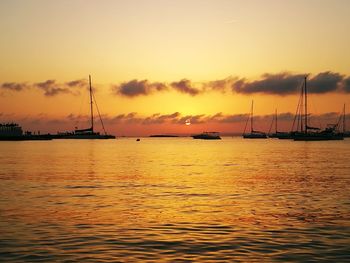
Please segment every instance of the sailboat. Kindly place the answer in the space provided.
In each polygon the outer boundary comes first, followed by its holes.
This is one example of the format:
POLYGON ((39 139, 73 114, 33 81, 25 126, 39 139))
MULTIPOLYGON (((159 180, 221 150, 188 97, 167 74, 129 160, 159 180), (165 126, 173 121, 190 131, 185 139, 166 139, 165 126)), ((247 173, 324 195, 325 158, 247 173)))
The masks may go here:
POLYGON ((300 125, 300 131, 292 133, 292 138, 296 141, 314 141, 337 140, 343 140, 343 135, 336 132, 337 125, 329 125, 326 129, 322 130, 319 128, 309 126, 308 120, 308 116, 307 85, 307 77, 305 76, 303 85, 302 90, 299 113, 300 125), (302 114, 302 105, 304 102, 304 114, 302 114))
POLYGON ((56 135, 54 135, 54 138, 59 139, 115 139, 114 135, 107 134, 98 108, 96 100, 93 93, 91 82, 91 77, 89 74, 89 83, 90 105, 90 115, 91 127, 83 129, 75 129, 74 132, 59 133, 56 135), (105 134, 100 134, 99 132, 95 132, 94 129, 94 119, 93 102, 95 102, 96 107, 99 117, 104 133, 105 134))
POLYGON ((290 139, 290 133, 288 132, 282 132, 278 131, 278 124, 277 126, 278 121, 277 108, 275 111, 275 116, 273 117, 271 125, 268 133, 268 137, 271 138, 286 139, 290 139), (274 123, 275 125, 275 133, 271 133, 272 127, 274 123))
POLYGON ((251 112, 249 117, 247 120, 244 131, 243 136, 244 139, 266 139, 267 137, 266 133, 259 131, 255 131, 253 127, 254 122, 253 121, 253 115, 254 101, 252 101, 251 108, 251 112), (249 119, 250 119, 250 123, 251 129, 250 133, 246 133, 246 130, 249 119))
POLYGON ((342 130, 341 132, 339 131, 343 136, 344 137, 350 137, 350 131, 346 131, 346 105, 344 104, 343 108, 343 112, 341 117, 339 118, 338 125, 341 126, 339 125, 342 120, 342 130))

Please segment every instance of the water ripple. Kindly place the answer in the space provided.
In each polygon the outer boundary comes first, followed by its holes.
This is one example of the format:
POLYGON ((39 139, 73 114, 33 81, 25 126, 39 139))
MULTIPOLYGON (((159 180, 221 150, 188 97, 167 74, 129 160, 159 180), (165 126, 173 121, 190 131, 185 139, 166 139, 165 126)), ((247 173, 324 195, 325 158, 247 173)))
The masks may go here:
POLYGON ((1 145, 0 152, 0 261, 5 262, 266 262, 350 262, 350 190, 349 186, 350 140, 334 144, 328 142, 307 144, 297 144, 272 140, 257 143, 244 141, 239 139, 225 138, 222 143, 197 142, 184 138, 155 141, 144 138, 141 147, 134 147, 134 140, 125 139, 106 142, 73 142, 55 141, 48 144, 20 144, 15 148, 1 145))

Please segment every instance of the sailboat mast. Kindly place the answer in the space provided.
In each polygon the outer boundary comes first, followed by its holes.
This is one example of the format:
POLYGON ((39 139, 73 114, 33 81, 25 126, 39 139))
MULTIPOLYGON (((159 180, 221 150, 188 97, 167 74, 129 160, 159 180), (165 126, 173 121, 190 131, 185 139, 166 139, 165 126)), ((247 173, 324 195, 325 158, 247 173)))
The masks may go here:
POLYGON ((304 89, 305 89, 304 94, 305 92, 305 106, 304 104, 305 108, 305 133, 307 133, 308 129, 308 119, 307 104, 307 83, 306 85, 307 81, 307 76, 305 76, 304 89))
POLYGON ((93 116, 93 106, 92 91, 91 81, 91 77, 89 74, 89 84, 90 100, 90 105, 91 121, 91 128, 93 132, 94 121, 93 116))
POLYGON ((253 131, 253 108, 254 102, 252 99, 251 112, 251 134, 253 131))
POLYGON ((345 128, 346 124, 346 109, 345 108, 346 106, 344 102, 344 107, 343 112, 344 116, 343 114, 343 134, 345 134, 346 130, 346 126, 345 128))
POLYGON ((301 93, 301 102, 299 110, 299 114, 300 126, 300 131, 303 132, 304 132, 303 118, 303 114, 304 98, 304 86, 305 84, 304 81, 302 86, 301 93))
POLYGON ((275 109, 275 129, 277 135, 277 109, 275 109))

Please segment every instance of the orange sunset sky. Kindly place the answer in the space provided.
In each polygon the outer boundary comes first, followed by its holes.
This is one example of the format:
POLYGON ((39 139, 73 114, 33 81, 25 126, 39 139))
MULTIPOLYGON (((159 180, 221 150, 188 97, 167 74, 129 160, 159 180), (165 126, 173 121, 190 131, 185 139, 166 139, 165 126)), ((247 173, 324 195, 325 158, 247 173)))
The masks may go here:
POLYGON ((350 15, 350 0, 263 0, 124 0, 60 0, 1 0, 0 5, 1 52, 0 79, 0 122, 16 121, 26 130, 49 132, 72 130, 76 127, 84 128, 89 111, 87 87, 88 74, 91 74, 98 104, 108 131, 116 135, 148 135, 154 133, 170 133, 189 134, 206 130, 215 130, 225 133, 242 132, 252 99, 254 98, 257 129, 268 131, 275 108, 280 112, 280 130, 289 130, 298 101, 300 85, 305 74, 309 74, 310 109, 314 125, 323 126, 330 122, 336 122, 344 104, 350 105, 350 15), (192 125, 184 125, 187 119, 192 125))

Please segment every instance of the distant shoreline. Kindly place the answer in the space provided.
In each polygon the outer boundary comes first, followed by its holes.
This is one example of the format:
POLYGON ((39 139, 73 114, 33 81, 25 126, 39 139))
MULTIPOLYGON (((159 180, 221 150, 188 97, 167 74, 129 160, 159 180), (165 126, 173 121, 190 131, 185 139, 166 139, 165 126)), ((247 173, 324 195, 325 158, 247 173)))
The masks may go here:
POLYGON ((154 134, 156 135, 151 135, 148 137, 156 137, 163 138, 166 137, 164 138, 171 137, 180 137, 178 135, 174 135, 160 134, 154 134))

